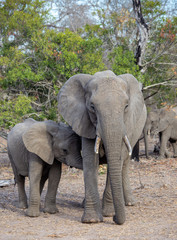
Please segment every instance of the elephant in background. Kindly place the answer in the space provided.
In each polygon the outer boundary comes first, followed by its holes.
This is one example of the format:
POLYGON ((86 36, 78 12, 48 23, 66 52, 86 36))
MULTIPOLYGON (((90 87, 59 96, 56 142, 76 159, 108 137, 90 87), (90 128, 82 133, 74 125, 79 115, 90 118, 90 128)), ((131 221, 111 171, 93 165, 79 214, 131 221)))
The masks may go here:
MULTIPOLYGON (((148 113, 147 116, 146 122, 142 133, 140 137, 134 147, 132 151, 132 156, 130 157, 134 160, 139 162, 139 141, 143 139, 144 141, 145 151, 145 155, 148 160, 149 157, 149 146, 148 135, 150 135, 151 129, 151 127, 153 132, 153 128, 156 129, 157 129, 156 125, 158 125, 159 119, 159 113, 160 113, 159 109, 155 109, 155 110, 148 113)), ((151 135, 152 137, 152 134, 151 135)))
POLYGON ((150 111, 147 115, 147 119, 143 130, 144 140, 145 148, 145 152, 146 158, 149 158, 149 146, 148 135, 154 136, 153 135, 158 132, 156 132, 158 127, 160 111, 160 109, 156 109, 152 111, 150 111))
POLYGON ((54 213, 57 212, 56 203, 56 194, 61 175, 62 168, 61 167, 62 163, 81 169, 83 168, 81 155, 80 151, 81 147, 81 142, 80 137, 75 134, 70 127, 62 123, 56 123, 50 120, 42 122, 36 121, 30 118, 16 125, 12 129, 8 135, 7 145, 9 158, 11 163, 18 188, 19 200, 19 208, 27 208, 27 197, 25 191, 25 177, 29 176, 30 183, 29 204, 27 215, 33 217, 39 216, 40 196, 47 178, 48 180, 48 188, 45 200, 44 212, 54 213))
POLYGON ((174 157, 176 157, 177 155, 177 142, 176 144, 177 136, 177 107, 173 108, 165 107, 164 108, 153 111, 148 114, 147 119, 144 130, 145 142, 145 148, 147 156, 149 156, 148 151, 148 131, 152 137, 156 134, 159 134, 160 150, 159 154, 159 158, 169 157, 171 156, 167 149, 167 144, 169 140, 171 144, 172 144, 174 152, 174 157))
POLYGON ((82 219, 82 223, 90 223, 103 221, 103 215, 109 215, 113 197, 114 210, 115 214, 113 220, 118 224, 123 224, 125 221, 125 205, 129 205, 133 204, 131 191, 128 174, 131 150, 139 138, 143 129, 146 119, 146 108, 141 90, 141 84, 130 74, 125 74, 117 76, 111 71, 107 71, 99 72, 93 75, 85 74, 78 74, 70 78, 59 91, 58 98, 58 106, 59 112, 77 134, 82 137, 82 148, 83 166, 85 189, 85 201, 84 212, 82 219), (97 173, 99 161, 99 144, 102 140, 104 147, 108 165, 106 187, 103 196, 103 212, 99 198, 97 178, 97 173), (110 196, 110 187, 112 193, 110 196))

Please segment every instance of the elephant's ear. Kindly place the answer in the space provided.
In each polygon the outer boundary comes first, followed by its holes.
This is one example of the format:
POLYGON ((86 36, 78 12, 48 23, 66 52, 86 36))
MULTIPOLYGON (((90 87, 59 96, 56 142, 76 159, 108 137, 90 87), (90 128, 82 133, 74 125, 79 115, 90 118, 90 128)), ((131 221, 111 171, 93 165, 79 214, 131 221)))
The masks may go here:
POLYGON ((57 132, 58 125, 52 121, 47 121, 45 122, 38 122, 32 125, 30 129, 29 129, 24 133, 22 137, 24 144, 28 151, 34 153, 39 156, 42 160, 49 164, 52 164, 54 160, 54 156, 52 148, 52 140, 53 136, 49 133, 54 131, 55 128, 57 132))
POLYGON ((128 111, 128 115, 127 117, 128 121, 127 128, 128 131, 132 132, 131 128, 135 128, 135 126, 141 125, 145 124, 147 113, 142 92, 142 84, 139 82, 137 80, 133 75, 129 74, 125 74, 117 76, 120 77, 127 83, 127 88, 129 99, 129 107, 130 111, 128 111))
POLYGON ((163 108, 160 110, 159 119, 160 120, 159 125, 158 131, 161 132, 165 130, 168 126, 172 125, 172 124, 176 117, 176 113, 171 109, 164 107, 166 108, 163 108))
POLYGON ((85 92, 85 88, 86 84, 94 77, 92 75, 84 74, 77 74, 69 79, 60 90, 58 96, 58 108, 59 112, 67 122, 77 134, 83 137, 90 138, 95 138, 96 134, 95 132, 95 128, 90 119, 86 106, 85 92))

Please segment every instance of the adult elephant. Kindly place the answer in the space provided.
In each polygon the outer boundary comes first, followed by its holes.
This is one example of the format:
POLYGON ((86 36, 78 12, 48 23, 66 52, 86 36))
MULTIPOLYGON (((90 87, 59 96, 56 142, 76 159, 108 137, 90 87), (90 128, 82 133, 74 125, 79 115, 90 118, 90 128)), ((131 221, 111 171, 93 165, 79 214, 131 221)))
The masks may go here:
POLYGON ((145 132, 147 137, 147 132, 149 131, 152 136, 155 134, 159 134, 160 142, 160 148, 159 157, 157 158, 171 157, 171 154, 168 152, 167 147, 167 142, 170 141, 173 147, 174 153, 174 157, 177 157, 177 142, 176 144, 177 138, 177 107, 173 108, 165 107, 163 108, 155 111, 148 114, 147 121, 145 125, 147 131, 145 132))
MULTIPOLYGON (((113 199, 115 214, 113 219, 118 224, 123 224, 125 221, 125 204, 130 205, 132 200, 128 174, 129 162, 129 155, 131 155, 131 147, 134 146, 142 132, 146 119, 146 109, 141 89, 141 85, 131 74, 127 74, 116 76, 113 72, 108 70, 108 71, 99 72, 93 75, 85 74, 79 74, 72 77, 67 81, 61 89, 58 95, 58 108, 60 113, 78 135, 82 136, 82 149, 83 165, 85 188, 85 206, 84 213, 82 217, 82 222, 87 223, 98 222, 103 221, 101 205, 99 199, 97 179, 98 157, 99 142, 102 138, 106 154, 108 165, 108 170, 107 185, 111 184, 111 188, 113 199)), ((106 190, 102 199, 105 205, 109 205, 109 195, 106 190)))

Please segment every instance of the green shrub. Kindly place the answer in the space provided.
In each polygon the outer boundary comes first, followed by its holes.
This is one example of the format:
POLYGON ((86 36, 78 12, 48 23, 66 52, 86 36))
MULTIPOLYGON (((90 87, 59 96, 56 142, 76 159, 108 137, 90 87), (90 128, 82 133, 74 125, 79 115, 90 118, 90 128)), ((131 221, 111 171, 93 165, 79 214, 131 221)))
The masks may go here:
POLYGON ((136 65, 134 56, 133 52, 127 49, 123 46, 119 46, 115 48, 114 48, 108 57, 110 61, 113 72, 117 75, 126 74, 124 73, 129 73, 133 75, 139 80, 142 82, 144 80, 140 79, 142 78, 138 65, 136 65))
MULTIPOLYGON (((37 115, 36 114, 31 104, 32 100, 28 97, 24 95, 20 94, 17 98, 14 98, 10 100, 6 99, 7 100, 0 100, 0 126, 4 128, 10 128, 14 126, 16 124, 22 121, 26 118, 31 117, 36 118, 37 115)), ((40 114, 37 118, 39 119, 42 118, 42 114, 40 117, 40 114)))

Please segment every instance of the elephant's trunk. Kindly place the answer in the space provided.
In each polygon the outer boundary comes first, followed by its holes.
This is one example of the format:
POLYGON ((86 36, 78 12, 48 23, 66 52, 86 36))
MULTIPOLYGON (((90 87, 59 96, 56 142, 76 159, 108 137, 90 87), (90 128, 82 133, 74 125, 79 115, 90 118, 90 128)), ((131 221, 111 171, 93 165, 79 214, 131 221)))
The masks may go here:
POLYGON ((73 164, 68 164, 72 167, 74 167, 78 169, 83 169, 83 160, 81 155, 79 154, 75 154, 73 157, 73 159, 71 163, 73 164))
MULTIPOLYGON (((123 139, 125 135, 123 123, 123 119, 120 117, 116 122, 115 126, 112 125, 108 127, 107 123, 105 130, 103 125, 102 136, 102 138, 104 145, 106 153, 107 158, 110 177, 113 200, 115 211, 114 221, 118 224, 123 224, 125 221, 125 207, 123 190, 122 181, 122 172, 123 162, 121 158, 122 145, 124 144, 123 139)), ((131 149, 129 143, 127 143, 129 148, 131 149)))

